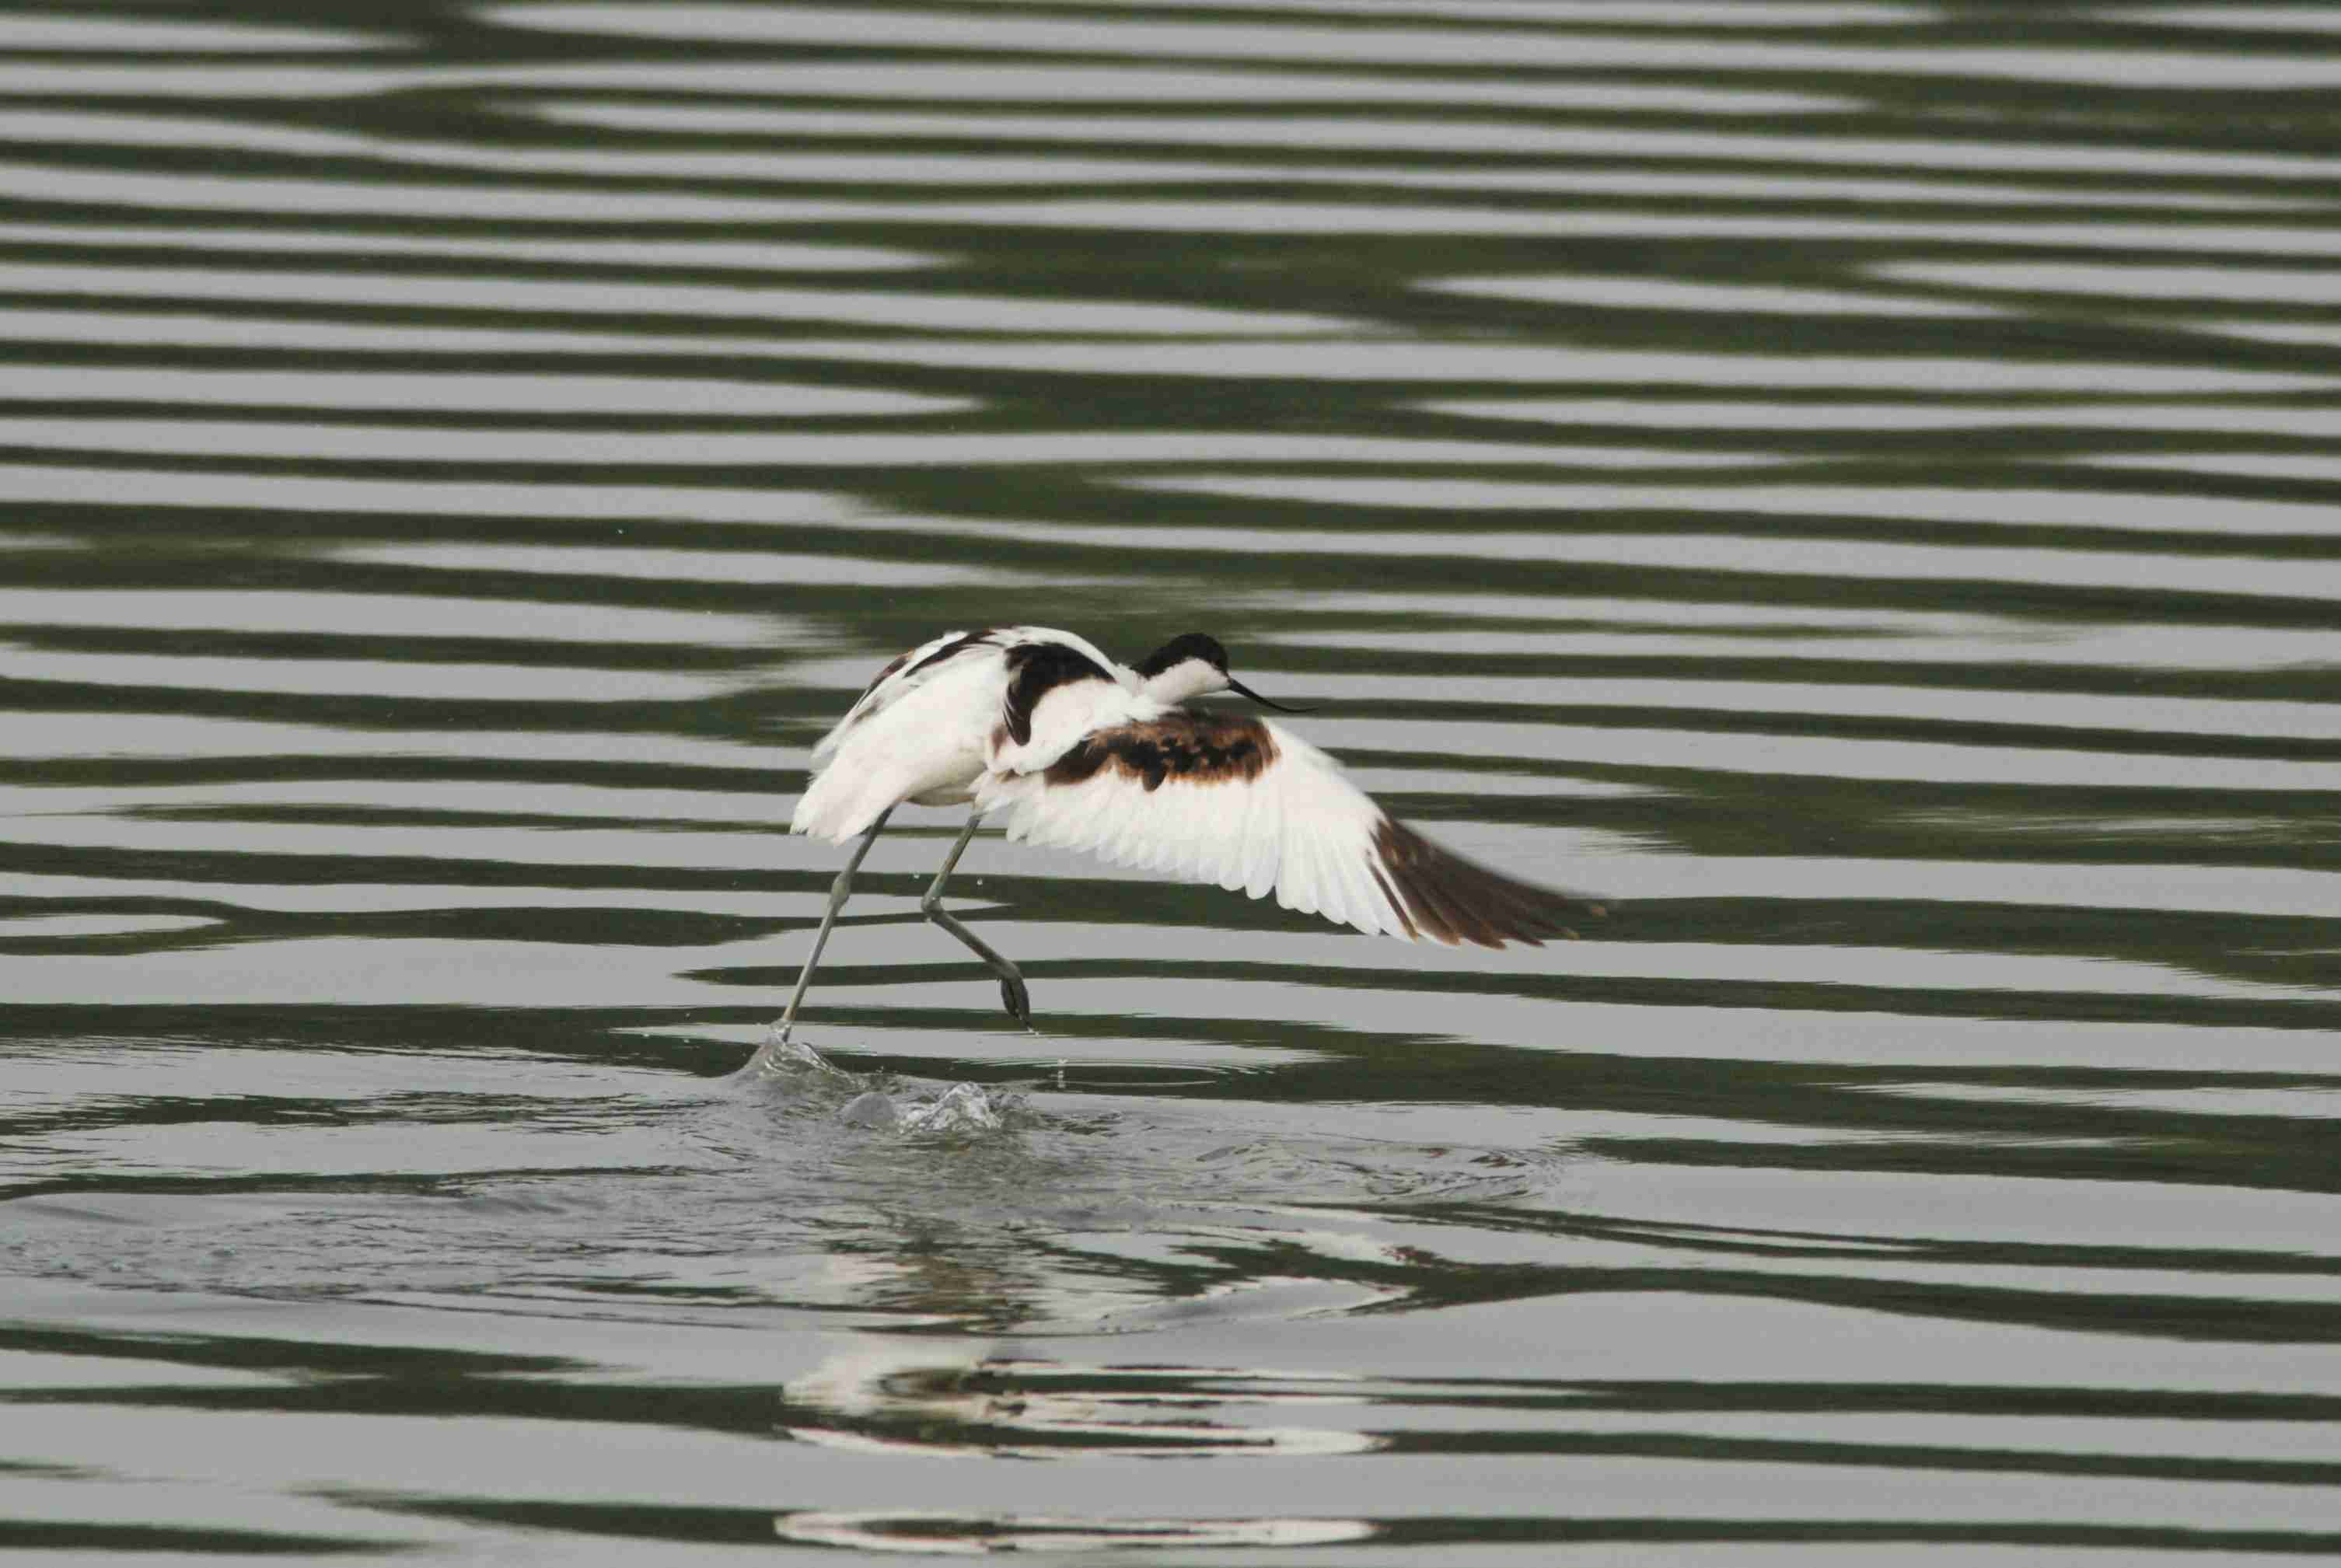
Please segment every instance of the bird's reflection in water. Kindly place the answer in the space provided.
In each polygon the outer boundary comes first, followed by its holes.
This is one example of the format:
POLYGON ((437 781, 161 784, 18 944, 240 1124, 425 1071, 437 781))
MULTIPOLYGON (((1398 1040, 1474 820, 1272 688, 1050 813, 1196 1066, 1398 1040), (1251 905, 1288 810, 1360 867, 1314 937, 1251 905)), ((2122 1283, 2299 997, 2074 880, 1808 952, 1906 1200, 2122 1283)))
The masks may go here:
POLYGON ((1082 1365, 942 1342, 910 1344, 865 1335, 784 1387, 782 1429, 790 1437, 827 1446, 877 1451, 976 1453, 1035 1459, 1261 1454, 1328 1454, 1361 1453, 1381 1445, 1372 1434, 1332 1426, 1280 1424, 1274 1419, 1296 1410, 1365 1406, 1369 1394, 1336 1374, 1266 1374, 1228 1367, 1082 1365))
MULTIPOLYGON (((1086 1365, 1021 1356, 1006 1348, 989 1355, 943 1343, 868 1340, 851 1345, 784 1388, 782 1432, 790 1438, 837 1449, 909 1455, 961 1454, 1039 1459, 1344 1454, 1379 1447, 1373 1435, 1333 1427, 1255 1424, 1248 1418, 1293 1406, 1362 1405, 1366 1401, 1333 1377, 1306 1380, 1228 1368, 1086 1365)), ((1060 1552, 1190 1545, 1285 1546, 1363 1541, 1379 1533, 1371 1521, 1340 1517, 1131 1517, 1058 1511, 906 1509, 806 1510, 776 1515, 775 1531, 784 1540, 885 1550, 952 1553, 1060 1552)))

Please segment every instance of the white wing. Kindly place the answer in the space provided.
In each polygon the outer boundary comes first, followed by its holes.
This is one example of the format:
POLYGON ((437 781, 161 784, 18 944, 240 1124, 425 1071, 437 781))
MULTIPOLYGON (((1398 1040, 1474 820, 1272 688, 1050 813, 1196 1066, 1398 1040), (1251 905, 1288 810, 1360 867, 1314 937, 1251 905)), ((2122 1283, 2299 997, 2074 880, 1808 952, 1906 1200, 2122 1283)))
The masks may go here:
POLYGON ((908 799, 928 806, 963 803, 991 755, 1005 751, 1022 758, 1032 740, 1055 746, 1050 757, 1077 741, 1085 729, 1127 718, 1136 679, 1081 638, 1051 629, 1020 627, 946 632, 888 663, 812 751, 816 769, 792 818, 791 829, 841 842, 865 832, 881 813, 908 799))
POLYGON ((1001 650, 989 631, 947 633, 909 651, 889 664, 812 751, 816 769, 792 814, 790 830, 841 842, 863 833, 884 812, 909 798, 933 793, 965 799, 965 789, 981 770, 983 737, 1006 678, 1001 650))
POLYGON ((1071 632, 1028 626, 947 631, 902 654, 882 668, 847 712, 813 748, 812 758, 817 764, 837 751, 852 730, 871 720, 914 691, 945 675, 959 676, 965 670, 961 660, 987 657, 997 662, 1007 649, 1035 643, 1053 643, 1073 649, 1121 680, 1127 673, 1092 644, 1071 632))
POLYGON ((933 680, 949 660, 973 653, 987 646, 993 634, 987 630, 970 631, 955 630, 942 634, 900 655, 882 669, 839 721, 814 746, 812 758, 818 764, 835 753, 852 731, 874 719, 910 692, 933 680))
POLYGON ((1111 861, 1262 897, 1273 890, 1280 905, 1378 933, 1455 945, 1467 940, 1489 947, 1575 934, 1571 925, 1604 912, 1597 901, 1520 882, 1449 853, 1390 818, 1344 777, 1332 758, 1277 725, 1245 715, 1180 709, 1092 730, 1047 765, 1026 772, 991 771, 974 786, 977 809, 1001 814, 1010 839, 1092 851, 1111 861))

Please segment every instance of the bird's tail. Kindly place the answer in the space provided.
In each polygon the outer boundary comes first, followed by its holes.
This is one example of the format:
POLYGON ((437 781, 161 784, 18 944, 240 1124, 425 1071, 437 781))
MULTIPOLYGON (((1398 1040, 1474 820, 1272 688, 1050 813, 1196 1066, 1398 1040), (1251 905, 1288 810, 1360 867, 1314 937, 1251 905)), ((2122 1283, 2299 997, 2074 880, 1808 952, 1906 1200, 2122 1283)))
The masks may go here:
POLYGON ((815 773, 797 803, 789 829, 835 843, 845 843, 865 833, 881 814, 902 798, 896 779, 848 769, 832 767, 815 773))

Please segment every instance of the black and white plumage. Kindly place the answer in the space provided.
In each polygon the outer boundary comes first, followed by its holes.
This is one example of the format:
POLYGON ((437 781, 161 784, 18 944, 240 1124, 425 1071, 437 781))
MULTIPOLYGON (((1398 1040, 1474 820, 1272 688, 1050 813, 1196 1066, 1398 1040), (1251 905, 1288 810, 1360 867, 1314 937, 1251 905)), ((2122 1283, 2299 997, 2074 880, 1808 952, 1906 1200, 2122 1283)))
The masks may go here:
POLYGON ((1180 880, 1212 883, 1371 932, 1418 940, 1492 947, 1576 935, 1574 926, 1603 913, 1599 900, 1525 883, 1446 851, 1385 813, 1323 752, 1279 724, 1248 714, 1185 706, 1192 698, 1227 690, 1275 708, 1230 677, 1222 645, 1200 632, 1178 638, 1133 667, 1120 665, 1082 638, 1058 630, 1022 627, 944 633, 889 663, 812 752, 817 769, 792 817, 791 830, 859 847, 832 889, 831 907, 782 1023, 785 1033, 862 858, 896 805, 971 805, 971 816, 921 908, 986 960, 1001 980, 1004 1002, 1019 1021, 1030 1018, 1025 987, 1016 969, 939 907, 941 888, 981 820, 998 819, 1011 840, 1079 849, 1180 880))

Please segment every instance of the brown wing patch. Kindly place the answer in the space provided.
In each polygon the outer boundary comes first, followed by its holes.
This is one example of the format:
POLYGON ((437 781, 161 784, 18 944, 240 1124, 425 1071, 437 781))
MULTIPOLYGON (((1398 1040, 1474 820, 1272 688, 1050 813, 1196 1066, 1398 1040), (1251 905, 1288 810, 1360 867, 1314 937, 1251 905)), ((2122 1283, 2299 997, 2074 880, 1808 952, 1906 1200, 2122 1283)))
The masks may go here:
POLYGON ((1606 915, 1604 901, 1516 880, 1444 849, 1404 824, 1385 818, 1375 830, 1373 875, 1399 914, 1410 939, 1419 935, 1452 945, 1467 942, 1499 948, 1509 939, 1539 946, 1544 938, 1577 937, 1572 923, 1606 915))
POLYGON ((1168 780, 1199 784, 1241 783, 1255 779, 1275 762, 1278 753, 1274 739, 1261 719, 1244 715, 1180 710, 1153 719, 1098 730, 1088 735, 1047 769, 1042 777, 1049 785, 1074 785, 1109 769, 1152 791, 1168 780))

